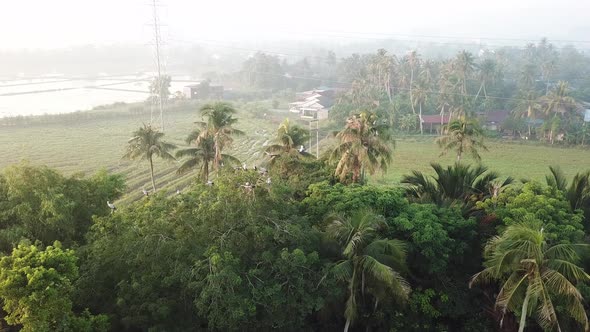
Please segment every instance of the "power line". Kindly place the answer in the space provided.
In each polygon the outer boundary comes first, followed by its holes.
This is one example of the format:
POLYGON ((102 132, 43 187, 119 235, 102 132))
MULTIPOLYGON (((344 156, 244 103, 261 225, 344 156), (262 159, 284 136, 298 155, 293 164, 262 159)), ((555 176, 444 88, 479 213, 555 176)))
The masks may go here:
MULTIPOLYGON (((510 49, 527 50, 527 46, 504 44, 488 44, 480 42, 452 42, 442 41, 422 40, 402 39, 371 37, 359 37, 353 36, 333 35, 324 33, 323 35, 332 38, 342 38, 355 40, 362 39, 377 41, 421 44, 450 45, 468 47, 473 47, 481 49, 490 48, 498 49, 505 48, 510 49)), ((253 50, 252 48, 238 47, 235 46, 239 41, 223 41, 207 39, 196 39, 192 41, 173 39, 179 42, 198 45, 201 44, 208 44, 214 46, 224 47, 225 46, 237 49, 249 50, 253 50)), ((316 37, 323 34, 320 32, 309 33, 301 32, 295 32, 292 34, 307 36, 312 36, 316 37)), ((287 55, 294 55, 289 52, 269 51, 268 54, 287 55)), ((556 46, 552 44, 553 49, 558 50, 569 49, 569 46, 556 46)), ((583 48, 575 47, 576 50, 586 52, 590 52, 590 48, 583 48)), ((296 54, 293 56, 305 56, 296 54)))
MULTIPOLYGON (((477 47, 506 48, 520 49, 524 50, 527 46, 504 44, 491 44, 479 42, 454 42, 446 41, 424 40, 417 40, 404 38, 404 39, 397 37, 395 38, 391 37, 387 37, 387 33, 382 37, 357 36, 349 35, 344 35, 336 33, 324 32, 316 31, 307 33, 298 31, 292 31, 291 34, 296 35, 310 36, 314 37, 321 36, 332 38, 337 38, 353 40, 358 40, 360 39, 376 41, 392 41, 408 43, 425 44, 448 45, 477 47)), ((557 46, 552 44, 552 46, 555 50, 569 48, 568 46, 557 46)), ((577 50, 584 51, 590 51, 590 48, 576 48, 577 50)), ((432 38, 446 39, 443 37, 438 37, 432 36, 432 38)), ((586 43, 586 41, 579 41, 582 43, 586 43)), ((483 39, 481 38, 472 38, 475 39, 483 39)), ((494 40, 490 38, 489 40, 494 40)))
MULTIPOLYGON (((539 42, 541 40, 546 37, 540 37, 536 39, 524 38, 507 38, 503 37, 469 36, 456 36, 434 35, 413 34, 399 33, 368 32, 354 32, 348 31, 328 30, 324 30, 325 33, 337 34, 360 35, 375 35, 395 37, 418 38, 452 39, 461 40, 469 39, 474 40, 484 40, 507 41, 535 42, 539 42)), ((590 44, 590 40, 575 40, 553 39, 547 38, 548 41, 562 43, 586 43, 590 44)))

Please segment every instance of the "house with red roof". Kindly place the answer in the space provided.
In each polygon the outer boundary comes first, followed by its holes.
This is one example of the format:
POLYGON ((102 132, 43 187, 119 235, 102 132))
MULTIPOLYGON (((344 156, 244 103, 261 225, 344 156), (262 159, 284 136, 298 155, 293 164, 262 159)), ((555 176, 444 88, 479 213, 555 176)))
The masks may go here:
POLYGON ((448 125, 450 119, 448 115, 443 116, 439 115, 422 115, 420 121, 422 122, 423 128, 431 133, 436 133, 440 134, 443 126, 448 125))

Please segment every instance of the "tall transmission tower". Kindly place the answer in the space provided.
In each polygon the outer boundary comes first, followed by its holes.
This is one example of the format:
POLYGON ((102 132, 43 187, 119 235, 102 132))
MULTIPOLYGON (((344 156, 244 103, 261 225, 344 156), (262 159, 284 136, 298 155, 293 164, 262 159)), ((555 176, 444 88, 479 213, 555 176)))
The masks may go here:
MULTIPOLYGON (((163 133, 164 129, 163 109, 162 78, 162 72, 161 49, 161 39, 160 24, 159 20, 157 7, 158 7, 156 0, 152 0, 153 16, 154 40, 155 54, 155 58, 157 73, 156 81, 157 85, 157 101, 159 109, 160 115, 160 129, 163 133)), ((153 112, 151 116, 151 121, 153 121, 153 112)))

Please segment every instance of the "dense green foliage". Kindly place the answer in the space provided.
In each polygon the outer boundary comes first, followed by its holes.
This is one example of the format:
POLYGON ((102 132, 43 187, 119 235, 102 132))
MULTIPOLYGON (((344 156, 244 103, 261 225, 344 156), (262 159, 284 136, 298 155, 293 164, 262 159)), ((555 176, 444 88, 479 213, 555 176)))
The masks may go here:
POLYGON ((106 331, 108 327, 107 317, 103 315, 93 316, 86 310, 79 317, 72 312, 73 303, 71 299, 75 289, 73 283, 78 276, 77 258, 73 250, 63 250, 60 243, 56 241, 53 245, 49 246, 42 250, 33 245, 22 244, 13 250, 11 256, 5 256, 0 259, 0 296, 3 300, 3 308, 7 313, 4 319, 9 325, 21 325, 24 332, 76 331, 106 331))
POLYGON ((104 170, 89 178, 82 178, 81 176, 65 177, 53 170, 44 167, 38 168, 25 164, 9 167, 0 176, 0 252, 9 253, 20 240, 27 239, 40 242, 44 245, 49 245, 57 240, 68 246, 84 244, 86 234, 92 223, 92 217, 96 215, 100 216, 109 214, 109 209, 106 204, 107 200, 115 200, 123 193, 124 185, 122 177, 115 175, 108 175, 104 170))
MULTIPOLYGON (((152 330, 156 331, 277 329, 282 330, 339 330, 348 325, 349 330, 392 330, 396 331, 453 330, 481 331, 492 330, 503 316, 505 327, 518 326, 519 310, 509 310, 500 316, 493 308, 496 300, 492 295, 505 280, 500 275, 498 281, 469 289, 469 278, 482 269, 484 243, 519 222, 533 220, 543 227, 544 240, 550 245, 585 241, 582 210, 572 211, 563 191, 534 182, 519 186, 511 185, 496 194, 482 193, 495 176, 487 178, 483 169, 481 184, 456 188, 470 189, 456 196, 461 204, 434 204, 416 199, 402 188, 334 184, 333 169, 323 161, 288 154, 278 157, 269 172, 274 182, 265 184, 266 176, 255 170, 222 169, 212 186, 199 181, 175 196, 151 195, 109 214, 105 201, 122 188, 120 178, 102 173, 90 178, 64 178, 52 170, 22 165, 6 169, 2 178, 2 211, 14 227, 32 227, 24 219, 15 219, 5 212, 24 210, 24 206, 49 206, 34 195, 15 195, 27 188, 40 194, 62 181, 87 190, 75 214, 50 220, 47 214, 36 215, 34 220, 49 220, 62 228, 72 228, 67 220, 79 220, 83 228, 55 234, 49 223, 40 234, 35 227, 10 241, 2 240, 5 256, 1 259, 0 292, 5 322, 33 330, 94 331, 104 330, 119 331, 152 330), (33 278, 32 272, 44 277, 26 287, 17 278, 33 278), (463 206, 466 197, 475 203, 467 214, 463 206), (39 241, 34 246, 18 240, 39 241), (241 185, 247 182, 258 185, 249 188, 241 185), (53 286, 61 296, 52 295, 53 286), (54 240, 62 240, 65 248, 54 240)), ((559 305, 555 304, 560 325, 578 329, 559 305)), ((571 285, 588 294, 581 281, 571 285)), ((589 263, 583 254, 581 264, 589 263)))

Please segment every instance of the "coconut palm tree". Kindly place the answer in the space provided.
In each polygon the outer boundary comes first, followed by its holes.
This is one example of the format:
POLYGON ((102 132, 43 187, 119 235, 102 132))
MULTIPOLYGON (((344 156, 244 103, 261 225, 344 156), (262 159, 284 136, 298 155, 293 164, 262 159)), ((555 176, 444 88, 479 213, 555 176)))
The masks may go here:
MULTIPOLYGON (((209 169, 209 165, 212 164, 215 158, 215 143, 213 137, 209 135, 203 135, 199 129, 192 131, 186 139, 186 143, 189 144, 195 143, 195 147, 189 147, 176 152, 176 158, 186 158, 177 171, 178 174, 183 174, 200 165, 199 175, 205 183, 208 181, 209 169)), ((236 158, 230 155, 222 154, 222 163, 227 163, 240 164, 240 161, 236 158)))
POLYGON ((452 74, 451 66, 450 62, 446 62, 441 64, 441 72, 437 82, 439 90, 437 97, 437 104, 440 109, 441 121, 441 128, 443 127, 444 121, 443 123, 445 113, 448 109, 449 113, 449 119, 453 117, 451 113, 453 105, 454 100, 452 93, 454 86, 450 79, 450 75, 452 74))
POLYGON ((478 149, 488 150, 483 141, 483 130, 476 121, 463 118, 451 121, 445 128, 445 135, 436 138, 436 141, 443 150, 441 156, 445 154, 450 150, 456 150, 457 154, 457 161, 460 161, 465 152, 469 153, 477 162, 481 161, 481 157, 479 154, 478 149))
POLYGON ((556 68, 557 59, 558 55, 553 45, 549 42, 547 38, 542 38, 540 42, 536 46, 535 51, 536 60, 538 61, 543 82, 544 82, 546 87, 545 94, 548 94, 549 90, 549 80, 553 73, 555 72, 556 68))
POLYGON ((421 70, 419 74, 419 78, 428 86, 432 85, 434 82, 439 70, 438 63, 432 60, 427 60, 423 62, 421 70))
POLYGON ((388 55, 386 50, 382 49, 379 49, 374 57, 373 57, 369 66, 372 82, 381 88, 387 95, 390 103, 393 101, 392 89, 391 84, 391 77, 395 68, 397 60, 394 55, 388 55))
POLYGON ((541 226, 537 224, 522 223, 508 226, 501 236, 497 236, 489 241, 485 249, 485 269, 472 277, 470 287, 477 283, 483 283, 498 281, 502 284, 496 299, 496 307, 501 310, 503 317, 509 310, 520 314, 519 332, 524 331, 528 317, 534 317, 538 323, 543 329, 561 331, 555 305, 558 304, 565 309, 559 312, 566 313, 583 326, 584 330, 588 330, 588 320, 582 302, 582 297, 575 285, 580 281, 590 281, 590 276, 580 267, 575 264, 580 260, 574 247, 581 245, 561 244, 550 246, 545 240, 545 235, 541 226))
POLYGON ((477 99, 482 91, 482 89, 486 99, 487 97, 487 85, 494 83, 498 75, 497 65, 495 61, 491 59, 485 59, 482 63, 477 66, 478 72, 478 78, 480 82, 480 87, 475 98, 477 99))
MULTIPOLYGON (((407 60, 408 59, 407 63, 408 63, 410 70, 410 77, 409 88, 410 100, 413 100, 413 95, 414 75, 415 71, 419 68, 420 64, 420 58, 418 52, 414 50, 409 53, 407 60)), ((413 113, 416 114, 413 103, 411 103, 413 113)))
POLYGON ((521 87, 521 89, 528 90, 532 90, 534 87, 535 83, 535 79, 537 75, 536 72, 536 68, 534 64, 530 63, 524 65, 520 73, 520 77, 519 79, 521 87))
POLYGON ((406 280, 400 275, 399 271, 405 269, 405 247, 403 243, 397 240, 389 240, 380 236, 381 232, 385 230, 387 226, 383 217, 370 211, 360 210, 348 217, 338 216, 330 216, 327 221, 328 225, 326 229, 327 234, 334 239, 341 245, 343 258, 331 269, 331 273, 338 279, 344 281, 348 284, 348 298, 345 311, 346 324, 343 330, 346 332, 353 323, 358 315, 358 305, 367 299, 367 293, 373 297, 374 309, 378 306, 379 301, 389 298, 401 301, 407 300, 410 288, 406 280))
POLYGON ((297 125, 291 125, 289 119, 285 119, 280 125, 277 130, 275 143, 266 147, 265 152, 274 156, 283 153, 290 153, 297 150, 300 147, 306 144, 310 136, 309 131, 297 125))
POLYGON ((453 62, 453 70, 456 76, 458 77, 461 88, 461 94, 467 94, 467 80, 470 79, 473 74, 475 66, 474 56, 469 52, 463 50, 457 54, 453 62))
POLYGON ((342 131, 334 133, 334 136, 340 140, 339 145, 331 152, 331 159, 337 162, 335 173, 343 183, 350 176, 351 182, 356 183, 360 181, 365 170, 373 175, 378 168, 385 172, 392 159, 392 142, 389 132, 389 126, 385 124, 378 124, 376 114, 369 112, 363 112, 348 118, 346 126, 342 131))
POLYGON ((515 116, 521 118, 525 117, 529 119, 528 124, 528 132, 530 138, 532 134, 531 129, 531 122, 535 120, 538 116, 541 110, 541 106, 538 101, 538 96, 534 91, 530 90, 523 93, 519 99, 513 112, 514 112, 515 116))
POLYGON ((177 147, 175 145, 163 141, 164 133, 161 132, 149 125, 144 125, 134 132, 133 133, 133 137, 128 140, 128 144, 126 152, 123 157, 131 160, 138 159, 146 159, 149 163, 152 186, 154 192, 156 192, 156 188, 154 176, 153 157, 156 156, 166 160, 174 160, 174 157, 169 153, 177 147))
POLYGON ((499 177, 499 174, 488 170, 488 168, 481 165, 474 166, 457 163, 446 168, 436 163, 432 163, 431 166, 436 174, 430 177, 419 171, 413 171, 411 175, 405 175, 400 182, 408 185, 408 194, 421 202, 432 202, 440 206, 451 205, 457 203, 461 203, 468 207, 472 205, 476 201, 482 201, 490 197, 496 197, 507 186, 513 182, 513 178, 509 177, 502 181, 499 177))
POLYGON ((423 134, 422 110, 423 104, 427 101, 428 97, 428 88, 425 82, 421 80, 416 83, 414 90, 412 104, 419 107, 419 111, 418 118, 419 116, 420 133, 423 134))
POLYGON ((201 132, 201 135, 211 136, 213 138, 215 149, 215 157, 213 161, 213 166, 218 171, 223 158, 222 153, 223 149, 229 147, 233 141, 233 136, 243 135, 243 132, 232 127, 239 121, 232 116, 237 112, 230 104, 222 102, 216 102, 218 103, 204 105, 200 110, 202 116, 208 119, 206 122, 197 122, 203 127, 207 128, 201 132))
POLYGON ((577 173, 573 178, 571 183, 568 187, 568 181, 562 170, 556 166, 550 166, 550 175, 546 176, 547 185, 563 192, 565 195, 570 205, 572 211, 579 209, 583 210, 587 221, 590 216, 590 171, 577 173))
MULTIPOLYGON (((550 93, 545 96, 541 97, 540 100, 544 106, 544 111, 547 119, 549 117, 553 114, 553 118, 557 117, 557 115, 564 116, 569 112, 578 108, 578 106, 574 98, 569 95, 569 88, 568 83, 563 81, 559 81, 557 85, 550 93)), ((550 142, 553 144, 555 130, 553 125, 550 130, 550 142)))
POLYGON ((565 114, 569 111, 573 110, 577 108, 577 104, 574 98, 569 95, 569 84, 564 81, 559 81, 556 87, 546 96, 541 97, 540 101, 541 100, 545 106, 544 110, 546 115, 555 114, 565 114))

